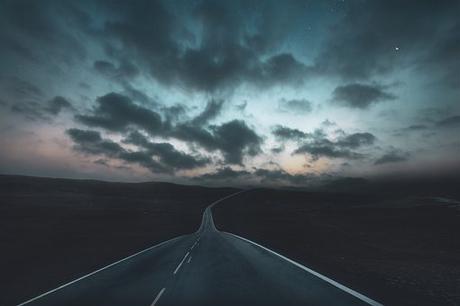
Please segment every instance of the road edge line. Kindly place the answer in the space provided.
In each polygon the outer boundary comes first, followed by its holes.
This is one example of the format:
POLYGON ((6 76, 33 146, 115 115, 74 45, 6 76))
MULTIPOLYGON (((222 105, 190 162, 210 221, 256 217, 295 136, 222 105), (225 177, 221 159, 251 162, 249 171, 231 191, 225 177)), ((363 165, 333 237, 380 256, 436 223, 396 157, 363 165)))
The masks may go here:
POLYGON ((337 282, 299 263, 282 255, 259 244, 248 239, 229 232, 222 232, 230 235, 247 242, 252 244, 277 256, 283 259, 307 272, 308 272, 321 279, 338 288, 373 306, 382 306, 384 305, 360 293, 337 282))
POLYGON ((45 296, 55 292, 77 282, 93 275, 104 270, 109 268, 134 257, 151 250, 160 246, 178 239, 188 235, 181 235, 159 243, 148 248, 140 251, 136 253, 121 259, 92 272, 82 276, 74 280, 59 286, 28 300, 16 305, 18 306, 22 306, 37 300, 45 296))
POLYGON ((204 222, 204 218, 207 210, 208 211, 211 213, 211 219, 212 217, 212 208, 217 204, 230 198, 238 195, 245 192, 249 191, 248 189, 244 189, 230 194, 213 202, 207 206, 206 207, 203 212, 202 215, 202 221, 199 226, 195 233, 200 233, 202 230, 204 222))

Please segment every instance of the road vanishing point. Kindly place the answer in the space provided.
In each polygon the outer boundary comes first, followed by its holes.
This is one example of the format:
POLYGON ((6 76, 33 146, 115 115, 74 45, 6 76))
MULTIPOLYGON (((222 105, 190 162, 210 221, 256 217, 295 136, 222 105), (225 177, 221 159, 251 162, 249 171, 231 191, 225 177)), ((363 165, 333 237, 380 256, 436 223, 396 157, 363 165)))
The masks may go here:
POLYGON ((183 305, 212 306, 305 305, 382 305, 377 302, 282 255, 247 239, 233 234, 217 230, 213 222, 212 207, 231 197, 237 196, 242 192, 237 192, 214 202, 205 209, 200 227, 195 233, 174 238, 156 245, 118 261, 20 304, 34 306, 42 305, 55 306, 170 306, 183 305))

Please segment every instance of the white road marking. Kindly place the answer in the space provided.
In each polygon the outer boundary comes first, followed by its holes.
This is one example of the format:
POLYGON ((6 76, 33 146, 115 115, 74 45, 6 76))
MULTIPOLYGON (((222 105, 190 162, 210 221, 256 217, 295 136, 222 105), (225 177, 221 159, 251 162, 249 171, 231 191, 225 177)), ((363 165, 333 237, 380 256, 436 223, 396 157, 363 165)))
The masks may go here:
POLYGON ((17 305, 18 306, 20 306, 25 305, 57 291, 61 289, 93 275, 101 271, 105 270, 122 262, 132 258, 136 256, 151 250, 160 246, 178 239, 183 237, 185 235, 181 235, 183 236, 176 237, 153 246, 141 251, 108 265, 95 271, 85 275, 70 282, 64 284, 56 288, 46 292, 42 294, 17 305))
POLYGON ((188 264, 191 262, 192 256, 190 255, 187 261, 187 265, 188 264))
POLYGON ((198 237, 196 241, 194 243, 190 249, 190 250, 194 250, 193 249, 199 242, 201 237, 198 237))
POLYGON ((159 300, 161 296, 164 292, 166 288, 162 288, 152 303, 151 306, 155 306, 158 301, 159 300))
MULTIPOLYGON (((185 236, 184 234, 180 236, 176 237, 153 246, 122 259, 99 269, 74 280, 64 284, 58 287, 48 291, 33 298, 19 304, 17 306, 25 305, 37 300, 45 296, 55 292, 63 288, 73 284, 77 282, 93 275, 99 272, 109 268, 124 261, 148 251, 152 249, 185 236)), ((238 194, 247 191, 245 190, 239 192, 231 194, 214 202, 209 205, 209 208, 220 202, 225 200, 238 194)), ((203 227, 203 221, 199 230, 203 227)), ((196 240, 197 244, 200 239, 200 236, 197 241, 196 240)), ((203 219, 205 217, 203 214, 203 219)), ((181 266, 179 265, 178 269, 181 266)))
POLYGON ((190 250, 194 250, 192 249, 197 245, 198 241, 199 240, 195 241, 195 242, 192 246, 190 250))
POLYGON ((174 272, 172 273, 175 274, 176 274, 180 268, 187 257, 190 253, 188 251, 186 254, 179 264, 176 268, 174 272))
POLYGON ((203 228, 207 227, 208 222, 207 215, 210 211, 213 206, 227 199, 235 196, 241 193, 249 191, 250 190, 241 190, 241 191, 233 193, 218 200, 210 204, 205 210, 202 217, 202 221, 200 226, 196 232, 197 233, 201 232, 203 229, 203 228))
POLYGON ((355 291, 327 277, 290 259, 267 248, 255 242, 232 233, 224 232, 226 233, 247 242, 259 247, 279 257, 300 268, 316 276, 334 286, 346 292, 367 303, 373 306, 384 306, 380 303, 367 297, 362 294, 355 291))

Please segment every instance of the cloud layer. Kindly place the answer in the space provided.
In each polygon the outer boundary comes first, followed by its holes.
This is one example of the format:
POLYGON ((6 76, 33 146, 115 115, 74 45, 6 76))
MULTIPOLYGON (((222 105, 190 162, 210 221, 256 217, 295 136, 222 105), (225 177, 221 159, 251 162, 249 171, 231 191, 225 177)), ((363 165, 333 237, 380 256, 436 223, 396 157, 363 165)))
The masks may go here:
POLYGON ((67 167, 65 173, 89 173, 94 176, 145 179, 162 179, 208 183, 213 181, 306 186, 325 177, 397 175, 419 169, 446 169, 453 172, 458 164, 458 134, 460 127, 460 59, 460 22, 457 15, 460 7, 459 1, 282 1, 178 1, 142 0, 133 2, 104 0, 79 2, 9 0, 0 2, 0 143, 6 150, 0 156, 0 171, 28 164, 40 163, 39 158, 47 158, 67 167))

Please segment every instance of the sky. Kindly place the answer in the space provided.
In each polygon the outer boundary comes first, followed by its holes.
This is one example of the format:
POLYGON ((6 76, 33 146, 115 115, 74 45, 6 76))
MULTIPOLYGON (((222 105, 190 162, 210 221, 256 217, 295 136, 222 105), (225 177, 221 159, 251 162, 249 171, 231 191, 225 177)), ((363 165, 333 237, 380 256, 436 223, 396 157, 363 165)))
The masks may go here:
POLYGON ((373 1, 369 0, 279 1, 0 1, 0 173, 125 181, 162 181, 211 185, 271 185, 308 186, 340 178, 356 177, 365 178, 438 177, 459 173, 460 162, 460 1, 373 1))

